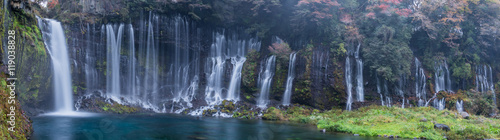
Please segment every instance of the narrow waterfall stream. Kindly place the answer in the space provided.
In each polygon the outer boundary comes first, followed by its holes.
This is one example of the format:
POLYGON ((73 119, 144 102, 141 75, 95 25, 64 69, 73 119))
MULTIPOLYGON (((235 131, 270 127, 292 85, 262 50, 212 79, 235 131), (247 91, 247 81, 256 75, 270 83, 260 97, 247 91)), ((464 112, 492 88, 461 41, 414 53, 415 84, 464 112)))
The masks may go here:
POLYGON ((439 62, 435 62, 434 70, 435 70, 434 76, 435 78, 435 90, 436 92, 443 91, 452 92, 451 86, 450 73, 448 67, 448 65, 446 61, 441 61, 439 62))
POLYGON ((283 105, 288 106, 286 105, 290 105, 291 101, 292 89, 293 85, 293 81, 295 77, 295 66, 296 56, 296 52, 294 52, 290 54, 289 62, 288 75, 287 79, 286 86, 283 99, 283 105))
POLYGON ((426 77, 420 61, 416 58, 415 59, 415 68, 416 66, 415 73, 415 89, 416 97, 418 100, 418 106, 424 106, 426 101, 427 101, 426 82, 426 77))
POLYGON ((346 91, 348 95, 347 100, 346 110, 352 110, 351 105, 353 102, 354 98, 352 89, 355 84, 356 88, 355 86, 356 97, 356 101, 361 102, 365 101, 364 100, 364 92, 363 71, 363 62, 360 56, 360 49, 361 45, 362 44, 358 43, 357 47, 352 50, 347 54, 349 54, 346 58, 345 69, 345 73, 346 91), (350 56, 353 55, 351 56, 355 58, 356 65, 352 66, 350 60, 351 62, 350 56), (354 74, 351 67, 355 67, 356 73, 354 74))
POLYGON ((107 86, 106 90, 108 95, 112 95, 109 97, 115 97, 115 101, 120 101, 119 97, 121 96, 120 81, 120 57, 121 47, 123 32, 124 25, 120 24, 117 29, 117 31, 115 34, 115 28, 117 27, 109 24, 107 26, 106 24, 107 44, 107 72, 106 74, 107 86))
POLYGON ((266 59, 265 62, 261 63, 260 71, 259 75, 258 84, 259 82, 260 93, 257 102, 257 106, 260 108, 266 108, 268 103, 269 103, 269 91, 271 87, 272 79, 274 75, 275 69, 275 56, 273 55, 266 59))

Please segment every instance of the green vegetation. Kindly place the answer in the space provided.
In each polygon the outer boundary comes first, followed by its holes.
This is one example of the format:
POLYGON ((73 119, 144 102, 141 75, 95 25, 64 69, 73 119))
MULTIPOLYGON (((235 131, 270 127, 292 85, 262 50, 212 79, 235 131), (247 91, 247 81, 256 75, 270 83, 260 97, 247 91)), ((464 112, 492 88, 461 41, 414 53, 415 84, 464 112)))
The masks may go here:
POLYGON ((138 108, 125 105, 124 105, 117 103, 110 104, 103 101, 97 101, 96 104, 97 107, 100 107, 96 110, 93 111, 100 112, 110 113, 123 114, 129 114, 138 112, 139 110, 138 108))
POLYGON ((293 122, 297 122, 317 125, 318 129, 326 129, 327 131, 351 133, 366 136, 379 136, 390 135, 406 138, 445 139, 444 136, 450 139, 475 139, 500 138, 500 120, 492 118, 486 118, 482 116, 471 115, 469 119, 465 119, 455 111, 445 110, 439 111, 430 107, 423 107, 402 109, 397 107, 373 106, 364 107, 353 111, 344 111, 337 109, 322 112, 304 107, 293 106, 283 111, 272 108, 268 109, 262 118, 273 120, 289 120, 293 122), (444 124, 449 126, 451 130, 447 131, 434 128, 434 123, 444 124))
POLYGON ((255 98, 253 94, 257 92, 257 78, 256 78, 258 74, 258 66, 260 55, 260 53, 254 50, 250 50, 246 56, 246 60, 244 64, 243 65, 242 74, 241 72, 242 81, 241 88, 243 92, 242 93, 245 98, 245 100, 250 102, 255 98))
MULTIPOLYGON (((0 75, 0 83, 2 83, 0 89, 0 120, 2 120, 0 132, 0 138, 8 140, 16 139, 20 139, 24 140, 32 134, 33 130, 29 117, 25 113, 25 112, 21 110, 21 105, 18 100, 19 96, 14 99, 13 102, 9 99, 10 95, 10 89, 7 88, 6 81, 7 75, 2 72, 0 75), (8 127, 12 127, 8 121, 11 121, 11 117, 7 114, 16 114, 12 117, 16 117, 14 119, 15 124, 14 129, 13 127, 14 132, 9 131, 8 127), (11 113, 11 107, 15 108, 11 113), (13 103, 14 104, 9 104, 9 101, 13 103)), ((18 90, 15 91, 18 92, 18 90)))

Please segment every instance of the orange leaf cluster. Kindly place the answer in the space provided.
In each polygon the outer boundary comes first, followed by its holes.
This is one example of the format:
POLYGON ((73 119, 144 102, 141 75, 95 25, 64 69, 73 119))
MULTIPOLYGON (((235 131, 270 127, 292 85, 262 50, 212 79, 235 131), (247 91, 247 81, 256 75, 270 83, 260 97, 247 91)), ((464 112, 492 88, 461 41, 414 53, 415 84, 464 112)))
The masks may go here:
POLYGON ((58 0, 52 0, 48 2, 47 7, 50 9, 54 8, 57 4, 59 4, 58 0))

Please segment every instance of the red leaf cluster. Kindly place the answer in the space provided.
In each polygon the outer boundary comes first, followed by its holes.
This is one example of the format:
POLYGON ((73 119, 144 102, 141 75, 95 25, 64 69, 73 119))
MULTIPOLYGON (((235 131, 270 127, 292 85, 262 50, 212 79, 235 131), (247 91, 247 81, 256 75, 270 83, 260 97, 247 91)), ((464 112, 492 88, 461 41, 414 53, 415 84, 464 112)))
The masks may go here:
POLYGON ((57 4, 59 4, 58 0, 52 0, 48 2, 47 7, 50 9, 54 8, 57 4))
POLYGON ((376 17, 374 12, 370 12, 365 15, 365 16, 372 19, 376 19, 374 18, 376 17))
POLYGON ((412 11, 411 9, 406 9, 408 8, 402 9, 400 9, 396 8, 395 11, 395 13, 399 15, 400 16, 408 17, 412 11))

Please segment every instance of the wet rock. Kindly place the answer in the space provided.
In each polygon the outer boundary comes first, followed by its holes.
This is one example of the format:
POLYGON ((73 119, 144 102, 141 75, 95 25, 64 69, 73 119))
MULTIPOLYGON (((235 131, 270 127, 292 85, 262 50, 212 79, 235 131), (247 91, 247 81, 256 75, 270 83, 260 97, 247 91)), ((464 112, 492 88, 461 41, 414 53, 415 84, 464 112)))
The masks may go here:
POLYGON ((451 130, 450 129, 449 126, 448 126, 444 124, 435 123, 434 126, 435 129, 441 129, 447 131, 451 130))
POLYGON ((421 122, 425 122, 429 121, 425 118, 424 118, 419 121, 421 122))
POLYGON ((395 137, 392 135, 391 135, 387 138, 392 139, 395 137))
POLYGON ((326 131, 326 129, 322 129, 321 131, 320 129, 320 132, 325 133, 326 131))
POLYGON ((352 136, 361 136, 359 134, 355 134, 352 136))
POLYGON ((470 117, 468 113, 466 112, 462 112, 459 114, 463 117, 461 118, 467 119, 471 118, 470 117))

